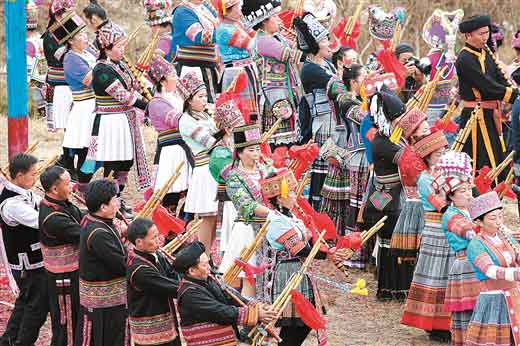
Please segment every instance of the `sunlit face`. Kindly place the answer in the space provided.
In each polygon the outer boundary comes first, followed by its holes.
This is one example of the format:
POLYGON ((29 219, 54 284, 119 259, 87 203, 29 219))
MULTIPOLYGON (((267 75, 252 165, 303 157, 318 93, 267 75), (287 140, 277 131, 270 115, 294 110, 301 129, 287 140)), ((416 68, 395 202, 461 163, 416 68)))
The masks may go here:
POLYGON ((88 46, 88 36, 86 32, 87 31, 82 30, 73 37, 70 42, 71 47, 76 50, 81 51, 85 50, 88 46))
POLYGON ((111 48, 106 51, 107 55, 111 60, 116 61, 120 61, 122 58, 124 54, 124 50, 126 45, 126 39, 122 39, 113 44, 112 50, 111 48))
POLYGON ((473 198, 472 195, 472 186, 468 183, 463 183, 458 189, 454 191, 453 195, 450 198, 456 208, 467 208, 473 198))
POLYGON ((431 132, 431 130, 429 124, 428 125, 427 121, 423 121, 414 133, 414 137, 419 138, 423 137, 430 134, 431 132))
POLYGON ((356 79, 351 81, 351 90, 359 94, 360 89, 367 77, 368 73, 366 69, 367 68, 361 68, 360 72, 359 70, 359 75, 356 79))
POLYGON ((330 59, 331 59, 333 53, 330 47, 330 42, 328 38, 325 38, 319 42, 319 52, 315 55, 321 58, 330 59))
POLYGON ((178 79, 177 75, 174 70, 172 73, 166 76, 165 77, 163 81, 161 81, 162 86, 166 92, 171 93, 175 91, 177 87, 177 83, 178 79))
POLYGON ((503 225, 504 220, 503 219, 503 209, 496 209, 486 214, 483 218, 483 220, 477 220, 476 222, 479 227, 480 225, 481 232, 491 235, 495 235, 495 234, 503 225))
POLYGON ((490 34, 489 27, 485 27, 478 29, 468 34, 466 34, 466 38, 468 42, 468 43, 477 48, 484 48, 487 43, 490 34))
POLYGON ((208 103, 207 92, 204 88, 203 90, 198 91, 192 98, 189 102, 190 107, 192 111, 196 112, 200 112, 204 111, 208 103))
POLYGON ((27 190, 31 189, 34 185, 36 181, 37 177, 37 172, 38 168, 36 164, 35 164, 31 166, 31 167, 26 173, 18 172, 14 180, 15 180, 15 184, 27 190))
POLYGON ((350 49, 344 54, 342 59, 341 62, 343 66, 348 67, 352 66, 353 64, 357 64, 358 62, 358 54, 354 49, 350 49))
POLYGON ((65 171, 60 177, 60 178, 57 182, 51 189, 52 193, 55 195, 58 200, 68 200, 72 191, 71 177, 68 171, 65 171))
POLYGON ((440 157, 442 157, 446 151, 446 148, 442 148, 433 152, 428 156, 426 160, 430 168, 434 168, 437 164, 439 161, 440 157))
POLYGON ((199 259, 199 263, 195 266, 189 268, 188 272, 189 276, 190 276, 196 279, 205 280, 207 279, 210 273, 210 269, 209 258, 204 252, 200 257, 199 259))
POLYGON ((140 239, 136 239, 135 243, 137 250, 149 253, 153 253, 157 251, 160 247, 159 232, 156 226, 152 225, 149 229, 145 238, 140 239))
POLYGON ((239 158, 244 165, 249 166, 255 164, 260 159, 261 153, 260 146, 258 145, 254 145, 244 148, 242 152, 238 153, 239 158))
POLYGON ((108 204, 102 204, 99 211, 96 213, 103 217, 110 219, 116 218, 115 217, 120 207, 119 201, 117 197, 115 195, 109 202, 108 204))
POLYGON ((273 34, 279 32, 281 24, 281 21, 278 15, 273 15, 267 19, 262 23, 262 27, 265 32, 269 34, 273 34))

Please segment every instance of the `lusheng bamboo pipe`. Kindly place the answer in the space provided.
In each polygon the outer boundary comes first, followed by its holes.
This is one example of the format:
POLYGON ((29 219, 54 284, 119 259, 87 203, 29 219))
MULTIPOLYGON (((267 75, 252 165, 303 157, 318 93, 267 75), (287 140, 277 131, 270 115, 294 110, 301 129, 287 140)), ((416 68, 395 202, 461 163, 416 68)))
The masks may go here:
POLYGON ((268 141, 280 127, 283 120, 281 117, 276 120, 276 121, 270 129, 262 135, 261 140, 262 143, 264 143, 268 141))
POLYGON ((203 220, 198 220, 191 226, 189 230, 187 230, 177 237, 161 248, 162 251, 169 255, 173 255, 187 240, 196 235, 201 225, 203 220))
MULTIPOLYGON (((291 299, 290 292, 294 289, 296 289, 303 279, 305 274, 324 241, 322 240, 326 232, 322 232, 301 267, 299 271, 293 274, 278 298, 273 302, 272 308, 276 313, 276 318, 268 324, 263 324, 265 330, 266 329, 273 328, 277 321, 281 316, 291 299)), ((255 326, 248 335, 253 339, 252 345, 262 345, 266 337, 255 326)))
POLYGON ((497 179, 500 174, 501 174, 503 170, 513 162, 513 158, 515 153, 514 149, 496 168, 491 170, 487 173, 486 178, 493 180, 497 179))
POLYGON ((349 16, 347 24, 345 27, 345 31, 346 37, 351 37, 355 26, 355 24, 359 17, 361 13, 364 3, 364 1, 359 1, 359 2, 355 10, 353 15, 350 17, 349 16))
POLYGON ((465 127, 461 130, 459 132, 451 148, 452 151, 461 152, 468 138, 471 133, 473 125, 477 120, 477 114, 480 110, 481 107, 478 103, 472 112, 467 122, 465 127))
POLYGON ((47 168, 52 166, 56 164, 56 163, 59 159, 59 155, 56 155, 51 158, 52 159, 47 160, 44 164, 39 167, 36 173, 36 177, 40 178, 39 177, 47 168))
POLYGON ((137 217, 145 218, 150 216, 158 205, 161 203, 164 197, 178 178, 181 170, 184 165, 184 161, 178 164, 175 172, 163 185, 158 191, 155 191, 143 207, 143 209, 138 213, 137 217))
POLYGON ((507 190, 510 188, 514 181, 515 176, 514 173, 514 169, 515 168, 511 167, 506 178, 504 182, 504 188, 500 193, 499 195, 500 199, 503 199, 507 190))
MULTIPOLYGON (((240 260, 245 263, 249 262, 249 261, 255 253, 261 244, 264 238, 267 233, 270 221, 266 221, 257 233, 253 242, 246 247, 247 248, 242 249, 239 259, 240 260)), ((238 278, 242 268, 234 262, 223 275, 222 278, 226 284, 230 285, 238 278)))
MULTIPOLYGON (((369 229, 369 230, 361 232, 361 237, 362 241, 361 245, 363 245, 373 236, 383 227, 385 222, 388 217, 384 216, 369 229)), ((355 252, 351 249, 341 249, 339 250, 338 250, 343 256, 347 258, 351 258, 355 252)))

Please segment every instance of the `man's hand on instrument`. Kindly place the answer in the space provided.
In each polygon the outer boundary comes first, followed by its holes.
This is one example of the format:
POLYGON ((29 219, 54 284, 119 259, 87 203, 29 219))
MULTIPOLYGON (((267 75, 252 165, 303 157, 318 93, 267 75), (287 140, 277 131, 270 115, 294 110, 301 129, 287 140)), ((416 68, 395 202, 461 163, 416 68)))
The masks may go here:
POLYGON ((270 305, 266 305, 262 304, 260 305, 259 316, 259 320, 264 323, 269 323, 276 319, 277 315, 277 314, 272 308, 270 305))

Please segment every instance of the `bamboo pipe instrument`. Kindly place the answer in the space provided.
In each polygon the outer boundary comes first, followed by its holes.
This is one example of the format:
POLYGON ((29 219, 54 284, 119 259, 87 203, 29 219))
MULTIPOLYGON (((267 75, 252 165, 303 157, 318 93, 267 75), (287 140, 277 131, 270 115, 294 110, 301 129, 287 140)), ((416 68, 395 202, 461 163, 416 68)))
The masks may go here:
POLYGON ((162 200, 179 176, 181 170, 184 165, 184 162, 181 162, 177 167, 175 172, 163 185, 159 190, 154 192, 150 198, 145 204, 142 210, 139 212, 137 217, 148 217, 162 201, 162 200))
POLYGON ((126 64, 130 70, 130 71, 139 84, 142 90, 143 94, 147 101, 150 101, 153 97, 142 79, 139 71, 133 64, 129 58, 125 55, 124 54, 122 59, 126 64))
POLYGON ((448 68, 448 66, 444 66, 439 72, 438 70, 434 78, 434 79, 427 84, 426 91, 424 95, 421 99, 420 105, 419 106, 421 110, 421 111, 426 112, 427 108, 430 103, 432 99, 440 79, 445 72, 448 68))
POLYGON ((515 153, 514 149, 495 169, 490 170, 486 176, 488 178, 492 180, 495 180, 502 172, 509 165, 513 162, 513 158, 515 153))
MULTIPOLYGON (((384 216, 369 229, 369 230, 361 232, 361 235, 362 241, 361 245, 363 245, 373 236, 383 227, 385 222, 388 217, 384 216)), ((345 248, 346 249, 342 249, 338 250, 343 256, 347 258, 351 258, 354 254, 354 250, 345 248)), ((342 262, 340 266, 343 266, 342 262)))
MULTIPOLYGON (((275 324, 286 308, 291 299, 290 292, 294 289, 296 289, 303 279, 305 274, 321 246, 325 232, 322 232, 310 252, 299 271, 294 274, 293 275, 278 298, 273 302, 272 308, 276 313, 276 319, 265 325, 264 329, 273 328, 275 324)), ((266 336, 261 334, 256 327, 248 335, 253 338, 253 345, 263 345, 266 336)))
MULTIPOLYGON (((247 263, 252 257, 258 248, 261 244, 267 232, 270 221, 266 221, 257 233, 253 242, 247 247, 242 250, 239 259, 243 262, 247 263)), ((223 275, 222 278, 226 284, 230 285, 238 278, 242 268, 234 262, 223 275)))
POLYGON ((307 171, 301 179, 300 182, 299 182, 295 192, 296 192, 296 196, 297 198, 301 196, 302 196, 304 189, 310 179, 310 171, 307 171))
POLYGON ((361 13, 364 3, 363 1, 359 1, 359 2, 355 10, 353 15, 349 18, 346 26, 345 27, 345 33, 347 37, 353 36, 352 35, 356 21, 357 21, 361 13))
MULTIPOLYGON (((36 141, 24 151, 24 154, 30 154, 34 153, 37 147, 40 143, 40 141, 36 141)), ((9 170, 9 164, 7 164, 3 169, 4 172, 8 172, 9 170)))
POLYGON ((268 141, 272 136, 279 128, 280 127, 283 120, 281 117, 277 119, 277 120, 269 130, 262 135, 261 139, 262 143, 264 143, 268 141))
POLYGON ((457 102, 456 100, 453 100, 449 106, 448 105, 447 110, 445 114, 441 119, 441 121, 445 124, 447 124, 453 117, 458 107, 457 102))
POLYGON ((59 155, 56 155, 51 158, 52 159, 47 160, 44 164, 39 167, 36 173, 37 178, 38 177, 49 167, 55 165, 59 158, 59 155))
POLYGON ((505 187, 504 188, 500 193, 499 195, 500 199, 503 199, 505 195, 507 189, 511 188, 511 186, 513 183, 515 177, 513 168, 512 166, 504 182, 505 187))
POLYGON ((199 220, 195 222, 191 228, 172 240, 167 244, 165 245, 160 249, 169 255, 171 255, 177 251, 187 240, 196 235, 201 225, 203 220, 199 220))
POLYGON ((142 55, 138 59, 136 66, 140 73, 139 76, 141 79, 145 72, 149 70, 149 66, 157 48, 159 41, 159 35, 160 33, 158 29, 153 35, 150 44, 146 48, 142 55))
POLYGON ((456 138, 454 143, 452 145, 451 150, 454 151, 461 152, 471 132, 473 125, 477 120, 477 114, 480 110, 480 104, 477 104, 477 105, 472 112, 468 121, 465 127, 461 130, 459 132, 456 138))

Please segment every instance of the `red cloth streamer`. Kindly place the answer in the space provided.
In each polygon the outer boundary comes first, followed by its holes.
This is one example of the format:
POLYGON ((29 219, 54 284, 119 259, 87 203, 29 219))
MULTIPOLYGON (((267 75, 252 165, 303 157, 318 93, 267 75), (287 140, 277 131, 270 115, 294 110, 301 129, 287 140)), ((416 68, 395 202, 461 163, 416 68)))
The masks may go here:
POLYGON ((404 87, 406 75, 407 70, 404 65, 400 63, 394 53, 390 48, 390 41, 384 41, 383 44, 384 48, 376 55, 377 59, 382 65, 384 69, 387 73, 393 72, 395 74, 397 82, 400 88, 404 87))
POLYGON ((152 215, 152 221, 157 227, 159 231, 162 235, 167 236, 172 232, 177 235, 183 232, 185 228, 185 221, 177 218, 170 214, 167 209, 162 206, 158 206, 154 211, 152 215))
POLYGON ((362 243, 361 233, 359 232, 353 232, 344 236, 339 239, 336 245, 336 250, 343 249, 351 249, 357 251, 361 249, 362 243))
POLYGON ((505 182, 501 182, 495 187, 494 191, 498 194, 504 193, 504 196, 509 198, 513 200, 516 200, 517 196, 512 190, 510 187, 505 184, 505 182))
POLYGON ((491 186, 493 182, 492 180, 487 177, 487 175, 490 171, 490 169, 488 166, 484 166, 479 170, 479 174, 478 175, 475 179, 475 185, 480 194, 483 194, 491 191, 492 190, 491 186))
POLYGON ((439 130, 444 131, 453 134, 457 133, 458 129, 459 129, 459 125, 452 120, 446 121, 448 122, 444 121, 441 117, 441 119, 438 119, 434 125, 431 130, 433 133, 435 130, 439 130))
POLYGON ((272 156, 273 162, 273 166, 276 168, 280 169, 286 167, 287 167, 288 149, 286 146, 283 146, 275 148, 274 152, 272 156))
POLYGON ((256 275, 262 274, 265 270, 266 269, 271 267, 271 265, 264 263, 262 263, 258 266, 254 266, 237 258, 237 259, 234 260, 235 264, 239 266, 245 274, 247 279, 251 285, 254 285, 254 279, 256 275))
POLYGON ((356 20, 351 35, 349 36, 346 35, 345 28, 350 18, 351 17, 345 17, 331 30, 336 39, 336 42, 341 46, 348 46, 354 49, 357 49, 356 41, 360 34, 361 30, 361 25, 359 20, 356 20))
POLYGON ((424 161, 414 149, 410 146, 406 146, 399 162, 399 166, 401 175, 401 179, 404 185, 409 186, 415 186, 417 180, 420 173, 428 168, 424 162, 424 161))
POLYGON ((299 292, 295 290, 291 290, 291 299, 297 313, 305 324, 309 327, 315 330, 322 329, 326 328, 326 322, 322 315, 318 312, 314 306, 299 292))
POLYGON ((310 145, 294 146, 290 147, 288 154, 290 158, 297 161, 296 169, 295 167, 294 172, 295 178, 299 180, 305 171, 307 170, 317 157, 319 153, 319 149, 318 144, 314 143, 310 145))
MULTIPOLYGON (((311 231, 314 244, 317 241, 321 232, 325 231, 324 240, 335 240, 337 236, 336 228, 333 222, 327 214, 318 213, 313 209, 308 200, 302 197, 297 197, 297 203, 300 208, 294 208, 293 212, 297 218, 303 221, 306 227, 311 231)), ((319 251, 328 252, 328 247, 322 245, 319 251)))

